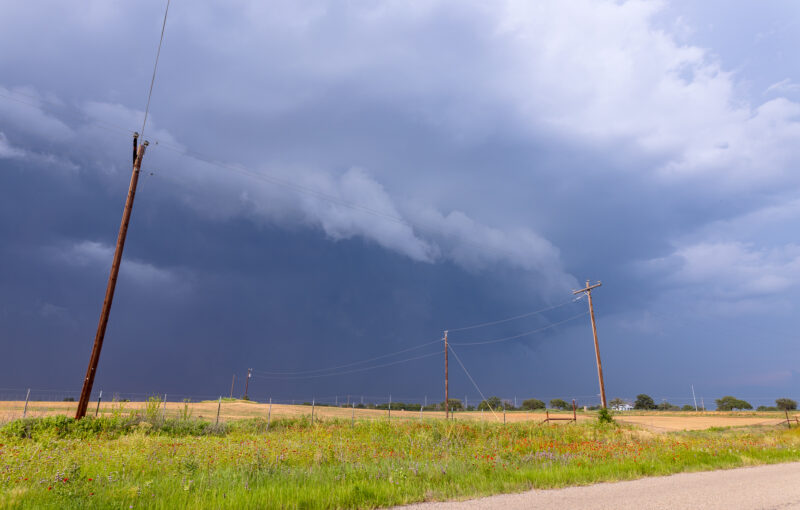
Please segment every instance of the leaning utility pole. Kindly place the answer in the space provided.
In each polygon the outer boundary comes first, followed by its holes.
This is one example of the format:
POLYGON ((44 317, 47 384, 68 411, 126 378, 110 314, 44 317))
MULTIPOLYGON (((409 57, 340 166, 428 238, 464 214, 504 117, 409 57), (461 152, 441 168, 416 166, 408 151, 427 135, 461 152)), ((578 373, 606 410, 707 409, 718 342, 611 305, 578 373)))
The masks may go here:
POLYGON ((233 396, 235 380, 235 372, 232 377, 232 383, 230 393, 230 397, 232 400, 233 396))
POLYGON ((252 368, 249 368, 248 371, 246 382, 244 397, 244 400, 249 400, 248 395, 248 393, 249 381, 252 375, 252 368))
POLYGON ((591 320, 596 358, 599 382, 601 402, 603 408, 607 407, 602 367, 597 336, 597 333, 592 301, 591 290, 602 285, 599 281, 595 285, 590 285, 590 281, 587 279, 585 288, 573 292, 573 294, 585 293, 588 297, 588 302, 591 320))
POLYGON ((444 404, 446 415, 446 419, 449 419, 449 374, 448 372, 449 368, 448 347, 448 342, 447 338, 448 332, 446 329, 444 332, 444 343, 445 365, 445 400, 444 404))
POLYGON ((131 214, 142 161, 148 142, 146 141, 137 147, 139 133, 134 133, 133 144, 133 170, 118 236, 105 296, 93 347, 76 414, 75 418, 80 419, 85 416, 89 401, 103 343, 112 303, 131 214))

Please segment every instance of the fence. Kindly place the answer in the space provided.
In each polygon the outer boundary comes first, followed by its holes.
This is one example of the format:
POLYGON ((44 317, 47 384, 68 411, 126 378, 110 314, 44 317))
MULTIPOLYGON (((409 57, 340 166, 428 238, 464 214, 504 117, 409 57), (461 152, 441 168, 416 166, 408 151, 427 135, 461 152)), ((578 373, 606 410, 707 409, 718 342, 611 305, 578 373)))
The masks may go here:
MULTIPOLYGON (((360 419, 420 419, 427 418, 444 419, 443 402, 429 403, 432 399, 425 397, 416 399, 404 398, 405 402, 399 402, 391 396, 383 397, 351 395, 303 399, 284 399, 266 398, 260 401, 225 398, 220 396, 173 394, 131 393, 98 391, 89 407, 87 414, 93 416, 140 412, 157 405, 164 417, 190 416, 213 421, 262 417, 296 417, 307 416, 313 420, 321 418, 360 419)), ((73 416, 77 407, 77 393, 56 390, 0 389, 0 421, 5 422, 18 418, 57 415, 73 416)), ((500 420, 500 408, 483 410, 470 406, 465 410, 459 400, 459 406, 451 410, 453 420, 500 420)), ((523 410, 513 407, 513 399, 501 399, 504 423, 506 419, 505 411, 509 411, 509 421, 539 420, 544 410, 535 412, 523 410)), ((471 400, 468 395, 464 400, 465 405, 471 400)), ((575 421, 575 409, 570 420, 575 421)))

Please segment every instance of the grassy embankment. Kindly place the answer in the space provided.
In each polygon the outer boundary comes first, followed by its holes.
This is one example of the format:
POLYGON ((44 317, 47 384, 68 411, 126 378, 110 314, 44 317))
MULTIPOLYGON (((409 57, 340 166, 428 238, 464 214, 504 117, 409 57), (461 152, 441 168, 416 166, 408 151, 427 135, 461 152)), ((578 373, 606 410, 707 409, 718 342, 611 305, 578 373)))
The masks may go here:
POLYGON ((152 411, 148 414, 88 419, 77 422, 65 417, 17 420, 0 429, 0 508, 367 508, 435 499, 461 498, 497 493, 635 478, 645 476, 796 460, 800 460, 800 431, 773 428, 721 429, 699 432, 653 434, 624 426, 583 423, 551 426, 533 423, 497 424, 439 421, 399 422, 332 420, 310 424, 307 418, 273 421, 268 432, 264 420, 246 420, 218 426, 190 418, 165 420, 152 411))

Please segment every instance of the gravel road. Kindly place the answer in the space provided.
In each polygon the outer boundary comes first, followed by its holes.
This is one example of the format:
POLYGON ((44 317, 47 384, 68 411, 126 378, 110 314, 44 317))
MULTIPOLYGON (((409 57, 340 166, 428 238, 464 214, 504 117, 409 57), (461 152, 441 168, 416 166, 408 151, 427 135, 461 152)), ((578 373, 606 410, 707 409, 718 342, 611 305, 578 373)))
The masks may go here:
POLYGON ((703 510, 800 509, 800 462, 717 471, 679 474, 665 477, 655 477, 621 482, 596 484, 591 486, 546 490, 535 490, 522 493, 501 495, 467 501, 418 504, 402 507, 403 510, 441 510, 472 509, 533 510, 537 509, 560 510, 583 509, 589 510, 610 509, 619 510, 692 509, 703 510))

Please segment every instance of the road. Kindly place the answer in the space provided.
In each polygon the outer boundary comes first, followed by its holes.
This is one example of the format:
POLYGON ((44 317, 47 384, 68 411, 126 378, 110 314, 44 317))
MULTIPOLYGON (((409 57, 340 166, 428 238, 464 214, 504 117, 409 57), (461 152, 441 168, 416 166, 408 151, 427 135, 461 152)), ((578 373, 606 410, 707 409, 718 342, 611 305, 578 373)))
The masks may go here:
POLYGON ((536 490, 515 494, 509 494, 459 502, 427 503, 405 506, 402 510, 435 510, 478 509, 531 510, 539 509, 560 510, 582 509, 589 510, 660 510, 664 509, 721 510, 737 510, 800 509, 800 462, 717 471, 679 474, 665 477, 642 478, 637 480, 549 490, 536 490))

